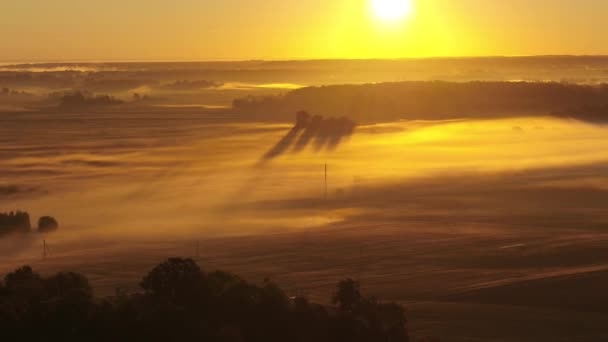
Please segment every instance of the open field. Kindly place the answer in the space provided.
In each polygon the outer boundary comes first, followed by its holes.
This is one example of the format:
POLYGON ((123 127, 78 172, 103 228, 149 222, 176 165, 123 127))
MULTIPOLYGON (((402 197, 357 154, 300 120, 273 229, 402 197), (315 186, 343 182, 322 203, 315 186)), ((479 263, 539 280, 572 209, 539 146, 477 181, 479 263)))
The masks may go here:
POLYGON ((10 341, 293 342, 608 342, 608 0, 498 1, 466 0, 232 0, 216 1, 20 0, 0 2, 0 305, 0 337, 10 341))
POLYGON ((47 238, 49 257, 42 261, 41 237, 35 234, 1 240, 0 271, 4 273, 26 263, 43 273, 71 270, 86 274, 100 295, 112 295, 117 288, 135 289, 142 274, 167 256, 196 257, 204 268, 230 270, 256 282, 270 277, 294 294, 305 294, 318 301, 326 301, 339 278, 357 277, 370 293, 407 304, 414 336, 436 335, 451 341, 599 341, 607 338, 608 297, 603 289, 608 281, 606 215, 608 156, 603 145, 608 132, 604 126, 542 117, 492 120, 410 121, 358 127, 353 135, 330 147, 312 138, 300 151, 296 141, 271 161, 262 157, 288 133, 291 124, 242 123, 209 111, 183 111, 179 114, 164 112, 71 114, 5 113, 0 115, 0 208, 28 210, 34 217, 50 214, 60 219, 61 231, 47 238), (324 163, 329 169, 327 200, 324 194, 324 163))

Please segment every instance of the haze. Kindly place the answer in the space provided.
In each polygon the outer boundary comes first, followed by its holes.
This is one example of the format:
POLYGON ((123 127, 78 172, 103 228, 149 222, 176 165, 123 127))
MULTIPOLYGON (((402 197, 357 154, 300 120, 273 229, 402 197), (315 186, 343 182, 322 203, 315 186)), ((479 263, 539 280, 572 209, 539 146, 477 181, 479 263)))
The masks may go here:
POLYGON ((388 25, 378 22, 370 12, 369 0, 300 1, 204 0, 151 1, 135 0, 126 2, 117 0, 95 1, 58 0, 54 1, 22 0, 3 2, 0 6, 2 53, 0 60, 7 61, 126 60, 209 60, 347 58, 385 58, 449 56, 539 55, 560 54, 591 55, 606 54, 605 33, 608 29, 604 14, 608 11, 608 4, 601 0, 488 1, 476 0, 429 0, 413 2, 413 12, 406 20, 388 25))
POLYGON ((239 0, 205 1, 20 1, 0 3, 0 326, 3 336, 24 341, 53 341, 382 342, 488 341, 493 342, 608 341, 608 210, 608 51, 605 42, 607 1, 356 0, 311 1, 239 0))

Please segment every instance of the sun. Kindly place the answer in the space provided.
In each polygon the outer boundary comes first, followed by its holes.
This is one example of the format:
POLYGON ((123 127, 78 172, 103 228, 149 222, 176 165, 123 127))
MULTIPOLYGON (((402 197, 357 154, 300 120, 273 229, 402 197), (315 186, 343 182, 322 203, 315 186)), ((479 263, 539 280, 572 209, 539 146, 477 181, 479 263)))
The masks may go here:
POLYGON ((413 4, 412 0, 371 0, 371 7, 374 16, 378 19, 382 21, 388 22, 392 22, 402 20, 408 17, 412 14, 413 10, 413 4))

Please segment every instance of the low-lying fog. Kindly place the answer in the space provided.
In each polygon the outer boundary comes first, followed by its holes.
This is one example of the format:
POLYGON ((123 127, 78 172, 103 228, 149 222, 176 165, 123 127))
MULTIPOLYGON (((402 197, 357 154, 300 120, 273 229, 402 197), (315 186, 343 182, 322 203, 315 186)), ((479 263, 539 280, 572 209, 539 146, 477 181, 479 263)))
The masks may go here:
MULTIPOLYGON (((40 113, 2 118, 0 157, 0 207, 6 210, 28 210, 33 216, 52 215, 59 219, 62 229, 52 239, 171 239, 280 232, 312 228, 321 229, 329 223, 342 222, 385 206, 387 215, 416 209, 416 216, 451 216, 481 210, 480 215, 491 216, 502 209, 487 205, 488 201, 506 201, 505 186, 511 194, 523 188, 543 197, 543 189, 568 189, 578 187, 600 191, 606 189, 605 167, 596 166, 608 160, 608 129, 604 126, 547 118, 521 118, 498 120, 427 122, 405 122, 357 127, 354 133, 330 148, 321 146, 314 139, 297 148, 297 139, 271 161, 262 157, 289 132, 291 125, 276 124, 230 123, 209 118, 183 116, 170 119, 141 115, 124 119, 102 114, 84 118, 67 116, 49 118, 40 113), (324 164, 328 166, 328 197, 325 201, 324 164)), ((523 198, 503 205, 520 205, 523 198)))
POLYGON ((220 269, 236 273, 255 283, 270 277, 291 295, 302 294, 314 301, 327 301, 337 281, 349 277, 362 281, 366 293, 406 303, 412 336, 434 335, 455 341, 488 340, 510 335, 514 341, 555 341, 565 338, 596 341, 606 340, 608 264, 604 255, 608 245, 608 194, 607 57, 535 57, 525 58, 367 61, 246 62, 240 63, 136 63, 101 65, 49 65, 9 66, 0 69, 0 211, 23 210, 30 213, 34 226, 39 216, 50 215, 59 220, 59 231, 45 235, 34 233, 0 237, 0 275, 27 263, 43 274, 70 271, 86 274, 98 296, 114 294, 116 289, 136 290, 142 275, 166 257, 194 257, 205 270, 220 269), (321 117, 298 113, 296 124, 287 122, 302 108, 321 117), (43 238, 48 249, 43 259, 43 238), (334 85, 307 88, 303 85, 334 85), (541 82, 511 82, 522 79, 541 82))
POLYGON ((408 121, 356 127, 354 131, 336 129, 346 122, 326 120, 334 129, 310 131, 289 124, 241 123, 213 114, 177 113, 175 108, 170 116, 161 112, 117 114, 20 113, 0 116, 0 209, 27 210, 35 221, 42 214, 57 217, 61 230, 46 236, 34 233, 0 239, 0 273, 5 273, 27 263, 43 274, 65 271, 81 272, 89 278, 98 295, 112 295, 117 288, 135 290, 144 273, 164 258, 175 256, 194 257, 205 270, 229 270, 256 282, 269 277, 284 287, 290 295, 302 293, 317 301, 327 300, 336 282, 349 276, 360 280, 369 292, 384 298, 406 302, 413 333, 486 337, 501 333, 527 342, 518 321, 546 337, 592 331, 593 336, 605 336, 605 292, 602 287, 608 277, 608 265, 605 260, 608 190, 608 130, 606 126, 548 117, 442 121, 408 121), (582 330, 561 322, 570 321, 575 311, 589 327, 582 330), (47 240, 47 259, 42 258, 42 239, 47 240), (478 329, 479 321, 490 322, 488 330, 478 329), (327 198, 324 182, 327 163, 327 198))

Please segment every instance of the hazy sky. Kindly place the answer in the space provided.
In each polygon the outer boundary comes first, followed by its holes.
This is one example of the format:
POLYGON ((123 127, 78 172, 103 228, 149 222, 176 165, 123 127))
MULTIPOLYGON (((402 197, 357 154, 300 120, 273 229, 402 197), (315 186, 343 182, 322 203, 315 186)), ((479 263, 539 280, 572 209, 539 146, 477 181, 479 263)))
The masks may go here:
POLYGON ((413 0, 415 9, 411 16, 392 23, 384 22, 372 14, 368 0, 102 0, 0 0, 0 61, 53 60, 192 60, 215 59, 251 59, 407 57, 443 56, 563 54, 608 54, 608 0, 413 0))

